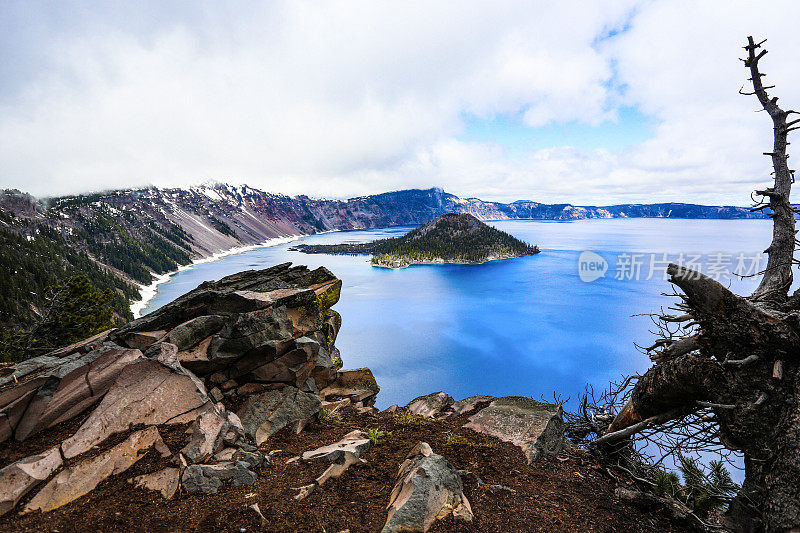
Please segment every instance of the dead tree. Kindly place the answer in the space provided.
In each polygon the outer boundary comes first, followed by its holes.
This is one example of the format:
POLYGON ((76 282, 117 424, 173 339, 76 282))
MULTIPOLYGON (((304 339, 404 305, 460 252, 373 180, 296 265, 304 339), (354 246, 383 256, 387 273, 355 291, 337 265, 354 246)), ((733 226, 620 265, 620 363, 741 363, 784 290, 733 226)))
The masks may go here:
POLYGON ((774 123, 774 145, 770 155, 774 170, 774 186, 755 191, 755 210, 769 209, 773 225, 773 240, 767 249, 768 261, 758 288, 748 297, 738 296, 716 281, 698 272, 673 264, 668 267, 671 282, 682 291, 678 305, 679 316, 661 316, 660 321, 669 334, 649 348, 654 364, 634 385, 628 402, 596 441, 601 445, 622 440, 637 432, 649 430, 705 413, 718 428, 718 438, 728 449, 740 451, 744 457, 745 477, 741 492, 730 505, 728 516, 740 531, 800 531, 800 499, 800 291, 789 297, 796 237, 794 211, 789 201, 794 172, 788 168, 787 134, 800 126, 800 119, 788 120, 795 111, 781 109, 777 97, 769 96, 758 64, 767 52, 749 36, 744 64, 749 70, 753 91, 740 93, 755 96, 774 123))

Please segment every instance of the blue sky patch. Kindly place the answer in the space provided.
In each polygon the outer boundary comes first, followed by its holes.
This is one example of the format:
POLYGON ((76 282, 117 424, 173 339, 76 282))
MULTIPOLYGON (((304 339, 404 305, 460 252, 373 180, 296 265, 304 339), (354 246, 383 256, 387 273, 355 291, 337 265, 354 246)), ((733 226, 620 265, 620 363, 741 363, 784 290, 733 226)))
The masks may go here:
POLYGON ((505 147, 510 158, 519 158, 533 151, 547 148, 569 146, 584 150, 605 149, 614 152, 640 143, 653 137, 656 120, 643 114, 636 107, 620 107, 616 121, 607 121, 595 126, 576 121, 539 127, 530 127, 524 124, 521 113, 512 115, 502 114, 486 120, 472 115, 464 115, 465 128, 457 138, 461 142, 493 143, 505 147))

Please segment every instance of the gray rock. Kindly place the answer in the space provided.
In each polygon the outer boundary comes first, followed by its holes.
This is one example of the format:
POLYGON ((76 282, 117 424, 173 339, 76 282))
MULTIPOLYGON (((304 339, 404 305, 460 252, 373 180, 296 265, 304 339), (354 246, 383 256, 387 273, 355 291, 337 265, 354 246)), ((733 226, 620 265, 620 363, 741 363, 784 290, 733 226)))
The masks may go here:
POLYGON ((257 368, 252 371, 252 380, 262 382, 273 382, 290 383, 297 387, 301 387, 311 375, 315 365, 315 360, 309 360, 306 350, 294 349, 283 355, 271 362, 257 368))
POLYGON ((337 278, 326 269, 320 268, 310 271, 306 266, 293 266, 289 263, 283 263, 266 269, 243 271, 214 282, 205 282, 195 289, 157 310, 131 322, 113 334, 121 335, 131 331, 148 331, 173 328, 177 325, 199 316, 216 314, 225 315, 249 312, 270 307, 283 305, 288 307, 312 304, 315 294, 313 290, 306 290, 311 285, 331 281, 337 278), (286 294, 272 293, 279 289, 294 289, 286 294))
POLYGON ((191 493, 215 494, 224 483, 229 483, 233 486, 254 485, 257 475, 248 469, 249 464, 239 461, 233 461, 212 465, 197 464, 188 466, 184 471, 181 480, 184 488, 191 493))
POLYGON ((387 520, 382 533, 417 532, 422 533, 428 530, 434 521, 451 513, 458 518, 471 521, 473 517, 470 505, 463 491, 463 486, 457 470, 443 457, 433 453, 429 445, 421 441, 414 448, 400 467, 396 482, 391 493, 387 520))
POLYGON ((235 452, 232 457, 233 460, 243 462, 249 464, 250 468, 256 468, 261 467, 264 463, 264 456, 257 452, 251 452, 239 449, 235 452))
POLYGON ((202 463, 222 448, 225 434, 230 426, 224 408, 220 406, 213 408, 199 416, 192 425, 190 429, 191 433, 190 442, 180 451, 190 463, 202 463))
POLYGON ((314 378, 313 377, 309 377, 302 386, 302 390, 305 392, 311 393, 316 395, 320 395, 320 391, 314 378))
POLYGON ((291 423, 312 418, 317 415, 320 409, 321 402, 318 396, 301 391, 293 387, 286 387, 281 390, 273 390, 250 396, 238 414, 246 432, 259 446, 276 432, 291 423))
POLYGON ((238 447, 244 451, 249 452, 257 452, 258 448, 255 446, 245 443, 240 443, 239 442, 238 447))
POLYGON ((212 340, 209 350, 210 359, 220 364, 228 364, 224 361, 235 361, 263 345, 271 345, 270 342, 291 338, 292 334, 292 324, 283 307, 269 308, 236 315, 230 318, 218 335, 212 340))
POLYGON ((166 342, 176 345, 179 351, 187 350, 195 346, 205 339, 221 330, 225 324, 225 317, 218 315, 205 315, 187 321, 177 326, 168 333, 165 338, 166 342))
POLYGON ((562 418, 563 411, 560 406, 537 401, 526 397, 512 396, 495 399, 487 407, 470 417, 469 422, 462 427, 493 436, 521 447, 529 463, 533 462, 542 455, 556 454, 563 451, 565 444, 564 430, 566 426, 562 418))
POLYGON ((182 485, 185 490, 190 493, 216 494, 222 485, 222 481, 219 477, 211 476, 206 476, 202 467, 206 465, 190 465, 184 471, 181 478, 182 485))

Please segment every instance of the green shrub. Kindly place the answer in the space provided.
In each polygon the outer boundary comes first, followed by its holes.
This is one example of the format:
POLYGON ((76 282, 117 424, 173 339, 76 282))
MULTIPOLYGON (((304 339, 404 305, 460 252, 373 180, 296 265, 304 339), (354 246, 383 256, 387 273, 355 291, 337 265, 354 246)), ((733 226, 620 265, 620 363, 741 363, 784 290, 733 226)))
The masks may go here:
POLYGON ((723 508, 737 492, 739 488, 733 481, 730 474, 721 461, 712 461, 709 466, 707 475, 696 459, 681 456, 679 468, 684 480, 684 495, 686 503, 691 505, 696 513, 701 516, 706 516, 711 510, 723 508))
POLYGON ((393 432, 384 431, 373 428, 368 430, 367 436, 371 443, 376 446, 381 444, 384 438, 391 436, 393 432))
POLYGON ((655 483, 654 492, 657 496, 674 498, 679 497, 681 493, 681 489, 679 477, 675 473, 662 470, 658 470, 655 476, 654 483, 655 483))

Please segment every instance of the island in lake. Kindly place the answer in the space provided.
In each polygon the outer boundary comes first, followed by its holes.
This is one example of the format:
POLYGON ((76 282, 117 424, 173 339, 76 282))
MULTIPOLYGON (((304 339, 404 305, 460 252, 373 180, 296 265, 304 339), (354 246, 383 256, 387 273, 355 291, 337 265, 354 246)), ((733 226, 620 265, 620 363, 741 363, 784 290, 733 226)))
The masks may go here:
POLYGON ((540 253, 538 247, 530 245, 506 233, 487 225, 470 214, 458 213, 447 213, 401 237, 377 240, 369 243, 349 243, 329 245, 298 245, 291 249, 306 253, 345 254, 373 254, 372 265, 390 268, 404 268, 413 264, 441 264, 445 263, 476 264, 494 260, 513 258, 540 253))

